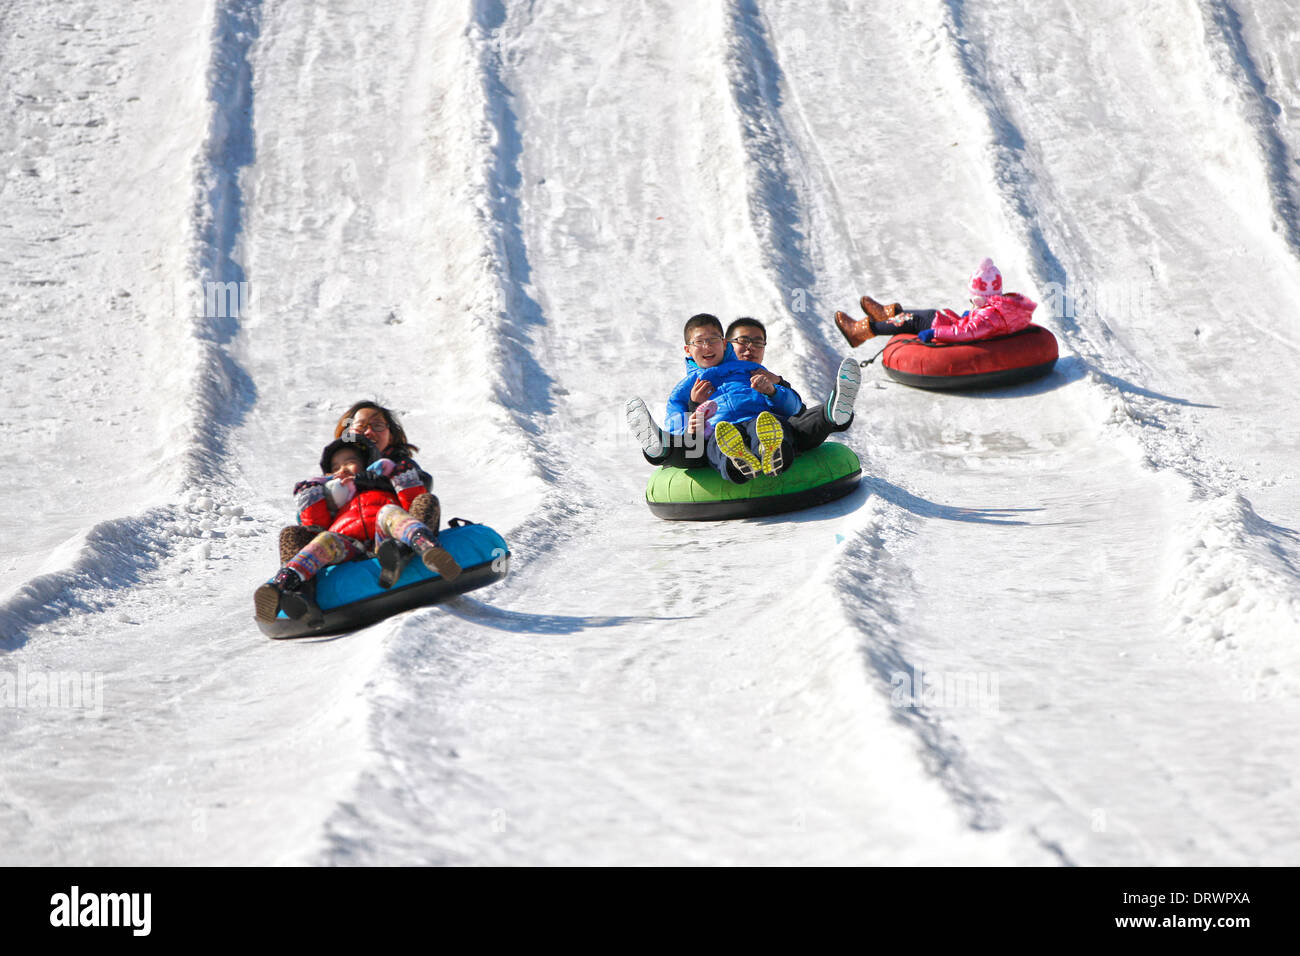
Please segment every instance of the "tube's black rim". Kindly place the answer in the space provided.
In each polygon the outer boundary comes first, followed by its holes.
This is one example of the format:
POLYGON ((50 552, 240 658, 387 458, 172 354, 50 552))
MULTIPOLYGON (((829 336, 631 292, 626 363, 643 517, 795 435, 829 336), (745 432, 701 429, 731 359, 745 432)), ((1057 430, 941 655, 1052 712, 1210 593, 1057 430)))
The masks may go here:
POLYGON ((844 497, 858 486, 861 476, 860 470, 816 487, 788 493, 725 501, 699 502, 647 502, 652 514, 667 520, 725 520, 768 516, 817 506, 844 497))
POLYGON ((256 623, 266 636, 275 640, 327 636, 359 629, 406 610, 433 604, 452 596, 482 587, 504 578, 508 571, 509 554, 466 568, 453 582, 437 576, 417 583, 394 589, 326 611, 320 624, 313 627, 300 620, 281 618, 269 622, 258 619, 256 623))
POLYGON ((1043 376, 1052 371, 1058 359, 1030 366, 979 373, 949 376, 927 375, 905 372, 883 365, 886 373, 891 379, 912 387, 936 390, 951 390, 1002 387, 1032 380, 1043 376))

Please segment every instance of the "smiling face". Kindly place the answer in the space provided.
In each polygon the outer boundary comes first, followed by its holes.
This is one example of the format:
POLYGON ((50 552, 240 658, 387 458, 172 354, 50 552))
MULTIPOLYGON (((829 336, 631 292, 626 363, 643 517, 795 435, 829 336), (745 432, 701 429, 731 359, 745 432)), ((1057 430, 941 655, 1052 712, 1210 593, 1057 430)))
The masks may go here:
POLYGON ((360 473, 364 468, 364 463, 360 454, 354 449, 345 447, 338 450, 331 456, 330 465, 330 474, 338 474, 341 470, 345 470, 354 476, 360 473))
POLYGON ((352 419, 352 428, 356 433, 369 439, 376 447, 377 453, 382 455, 388 448, 392 441, 391 432, 387 420, 382 411, 374 408, 363 408, 355 413, 352 419))
POLYGON ((709 368, 719 365, 723 360, 725 353, 725 342, 719 329, 697 329, 692 339, 685 344, 685 351, 696 363, 700 368, 709 368))
POLYGON ((714 316, 704 314, 691 317, 684 330, 685 352, 700 368, 709 368, 719 365, 725 357, 726 347, 721 324, 714 316))
POLYGON ((733 326, 730 342, 736 355, 740 360, 763 364, 766 344, 766 336, 764 331, 757 326, 743 325, 733 326))

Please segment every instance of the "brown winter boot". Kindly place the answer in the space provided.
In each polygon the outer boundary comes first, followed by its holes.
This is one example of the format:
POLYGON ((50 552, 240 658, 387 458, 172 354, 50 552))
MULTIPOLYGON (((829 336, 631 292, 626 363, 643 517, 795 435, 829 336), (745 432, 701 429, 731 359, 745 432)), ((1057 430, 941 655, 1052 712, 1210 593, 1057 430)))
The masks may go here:
POLYGON ((440 506, 439 499, 430 493, 424 493, 415 498, 409 510, 409 514, 436 534, 439 529, 440 519, 440 506))
POLYGON ((864 294, 859 301, 863 312, 872 320, 878 322, 889 322, 903 312, 901 304, 895 303, 884 305, 864 294))
POLYGON ((852 319, 845 313, 838 310, 835 314, 835 323, 853 349, 876 335, 871 328, 869 319, 852 319))
POLYGON ((439 544, 435 544, 421 551, 421 560, 429 570, 433 571, 448 581, 452 581, 459 577, 462 569, 453 556, 439 544))
POLYGON ((462 569, 453 556, 443 548, 435 535, 431 535, 420 529, 416 529, 411 539, 411 545, 420 556, 427 569, 436 573, 448 581, 454 581, 460 574, 462 569))
POLYGON ((279 546, 280 566, 285 566, 324 529, 320 527, 295 525, 282 528, 279 537, 279 546))

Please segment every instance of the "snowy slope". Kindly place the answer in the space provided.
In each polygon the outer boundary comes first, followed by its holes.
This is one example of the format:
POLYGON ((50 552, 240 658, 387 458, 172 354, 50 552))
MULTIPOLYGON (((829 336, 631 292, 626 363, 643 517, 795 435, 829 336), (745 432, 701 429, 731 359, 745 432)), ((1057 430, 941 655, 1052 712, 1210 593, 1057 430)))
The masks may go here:
POLYGON ((6 177, 0 203, 6 447, 21 448, 35 487, 0 522, 7 553, 0 589, 0 861, 7 863, 912 863, 1241 864, 1294 862, 1300 647, 1300 436, 1292 304, 1300 291, 1300 64, 1287 11, 1215 1, 1054 5, 746 0, 618 5, 400 2, 12 3, 0 7, 6 177), (761 521, 678 525, 651 518, 641 499, 647 471, 620 415, 626 395, 661 401, 681 373, 680 323, 696 311, 769 322, 768 362, 814 402, 846 349, 828 317, 867 292, 917 305, 959 305, 965 274, 989 254, 1060 339, 1063 358, 1047 380, 994 394, 944 395, 906 389, 870 367, 848 441, 867 466, 862 490, 825 508, 761 521), (516 555, 506 583, 335 640, 274 645, 251 622, 251 589, 274 569, 275 534, 340 411, 356 398, 379 397, 400 411, 448 513, 492 523, 516 555), (212 287, 246 293, 220 316, 199 299, 212 287), (85 676, 83 699, 53 699, 47 687, 85 676))

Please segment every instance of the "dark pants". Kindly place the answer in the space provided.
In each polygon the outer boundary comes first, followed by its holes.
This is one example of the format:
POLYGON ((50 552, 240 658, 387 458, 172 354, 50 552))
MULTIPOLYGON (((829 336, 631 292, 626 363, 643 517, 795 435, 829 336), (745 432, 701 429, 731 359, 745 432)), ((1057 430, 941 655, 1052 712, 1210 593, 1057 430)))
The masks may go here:
POLYGON ((792 433, 795 447, 798 452, 804 452, 812 449, 823 443, 831 433, 848 430, 853 421, 853 416, 844 425, 835 425, 826 414, 825 405, 820 404, 810 408, 806 407, 800 412, 788 419, 782 420, 787 433, 792 433))
MULTIPOLYGON (((853 418, 843 425, 833 425, 826 413, 824 405, 819 404, 811 408, 806 407, 791 418, 778 417, 787 436, 782 450, 788 468, 795 454, 813 449, 824 442, 831 433, 845 430, 852 424, 853 418)), ((643 453, 649 464, 684 468, 711 467, 706 451, 707 443, 703 437, 666 433, 661 431, 661 439, 665 447, 664 453, 656 459, 643 453)))
POLYGON ((870 326, 873 332, 878 335, 891 335, 907 333, 916 334, 925 329, 930 328, 937 313, 935 309, 924 309, 922 310, 912 310, 908 313, 909 318, 905 320, 884 322, 870 321, 870 326))
POLYGON ((696 435, 667 433, 660 429, 660 438, 665 450, 659 457, 653 457, 643 451, 643 455, 649 464, 684 468, 711 467, 706 454, 707 441, 702 434, 696 435))

